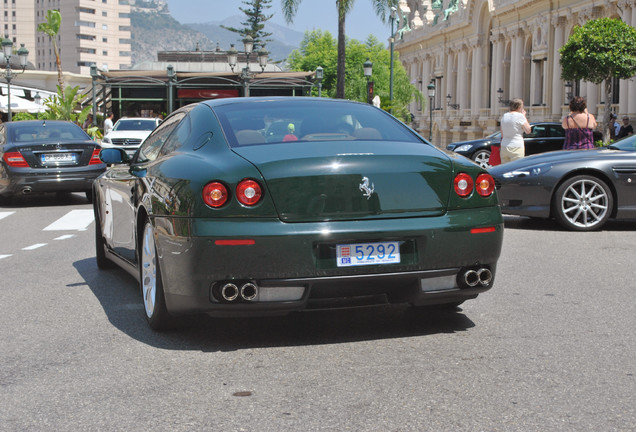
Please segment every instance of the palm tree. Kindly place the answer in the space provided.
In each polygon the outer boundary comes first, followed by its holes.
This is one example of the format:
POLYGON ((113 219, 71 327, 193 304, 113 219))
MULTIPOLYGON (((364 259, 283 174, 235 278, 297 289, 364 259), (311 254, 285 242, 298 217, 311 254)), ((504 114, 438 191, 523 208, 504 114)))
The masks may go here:
POLYGON ((61 23, 61 13, 57 10, 47 10, 46 22, 40 23, 37 27, 38 32, 42 32, 49 36, 53 45, 53 50, 55 55, 58 74, 58 82, 61 88, 64 88, 64 81, 59 52, 59 48, 57 44, 57 35, 58 35, 61 23))
MULTIPOLYGON (((337 71, 336 98, 345 98, 345 30, 345 18, 348 12, 353 8, 354 0, 336 0, 336 5, 338 13, 338 38, 337 47, 338 51, 337 60, 337 71)), ((371 0, 376 13, 384 22, 386 19, 391 6, 397 6, 398 0, 371 0)), ((302 0, 281 0, 283 12, 287 23, 291 23, 302 0)))

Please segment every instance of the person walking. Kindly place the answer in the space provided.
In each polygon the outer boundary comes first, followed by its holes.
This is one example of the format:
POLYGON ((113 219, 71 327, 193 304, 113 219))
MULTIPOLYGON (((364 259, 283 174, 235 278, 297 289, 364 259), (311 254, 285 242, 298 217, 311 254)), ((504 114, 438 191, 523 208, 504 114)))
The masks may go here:
POLYGON ((114 116, 112 112, 109 112, 105 120, 104 121, 104 131, 103 135, 106 136, 113 128, 113 118, 114 116))
POLYGON ((597 126, 596 118, 593 115, 588 113, 585 98, 577 96, 571 100, 569 105, 570 109, 570 113, 562 120, 562 125, 565 130, 565 139, 563 149, 589 149, 594 148, 593 131, 597 126))
POLYGON ((620 128, 619 132, 617 135, 617 139, 623 138, 633 134, 634 133, 632 125, 630 125, 628 116, 624 116, 622 119, 623 123, 620 128))
POLYGON ((502 117, 500 124, 502 138, 500 152, 501 164, 525 157, 525 151, 523 133, 531 133, 531 128, 526 117, 526 112, 524 108, 523 100, 515 98, 510 101, 509 112, 505 113, 502 117))

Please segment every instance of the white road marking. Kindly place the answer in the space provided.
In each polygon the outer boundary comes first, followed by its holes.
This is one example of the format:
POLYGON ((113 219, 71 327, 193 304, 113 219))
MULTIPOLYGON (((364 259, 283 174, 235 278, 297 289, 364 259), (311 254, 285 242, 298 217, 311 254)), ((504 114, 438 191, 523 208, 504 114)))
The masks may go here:
POLYGON ((56 238, 53 240, 63 240, 74 237, 74 235, 72 234, 66 234, 68 235, 63 235, 56 238))
POLYGON ((46 231, 63 230, 74 230, 81 231, 86 230, 89 225, 93 222, 94 218, 93 210, 72 210, 64 216, 43 229, 46 231))
POLYGON ((11 257, 13 255, 7 254, 9 255, 0 255, 0 259, 7 258, 7 257, 11 257))
POLYGON ((47 245, 47 243, 38 243, 24 248, 21 249, 23 250, 33 250, 47 245))
POLYGON ((16 212, 0 212, 0 219, 2 219, 15 213, 16 212))

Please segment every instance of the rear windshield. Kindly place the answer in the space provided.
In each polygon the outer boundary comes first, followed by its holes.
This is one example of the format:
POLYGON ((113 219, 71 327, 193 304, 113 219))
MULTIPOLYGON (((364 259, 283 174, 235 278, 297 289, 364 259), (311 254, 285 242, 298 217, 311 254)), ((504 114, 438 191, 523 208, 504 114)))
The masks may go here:
POLYGON ((52 140, 54 141, 67 140, 90 140, 90 137, 78 126, 72 123, 49 123, 44 122, 40 123, 21 124, 14 127, 9 131, 11 141, 22 143, 46 141, 52 140))
POLYGON ((214 108, 219 118, 231 146, 263 145, 286 142, 329 141, 342 141, 361 140, 423 143, 422 139, 401 123, 386 113, 369 105, 352 103, 328 102, 323 100, 309 101, 288 101, 259 101, 218 106, 214 108))
POLYGON ((146 119, 120 119, 116 124, 112 130, 119 131, 152 131, 155 127, 156 121, 152 119, 144 120, 146 119))

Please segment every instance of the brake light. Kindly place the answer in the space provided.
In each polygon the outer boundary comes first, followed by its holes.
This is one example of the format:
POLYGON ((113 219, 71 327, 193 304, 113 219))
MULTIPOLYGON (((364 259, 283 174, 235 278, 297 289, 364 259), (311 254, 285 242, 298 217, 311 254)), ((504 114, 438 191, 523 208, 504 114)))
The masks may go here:
POLYGON ((262 195, 262 190, 259 184, 255 180, 249 179, 244 179, 237 185, 236 192, 237 198, 239 202, 247 206, 252 206, 258 203, 262 195))
POLYGON ((30 167, 20 152, 8 152, 4 154, 3 158, 6 164, 11 167, 30 167))
POLYGON ((474 182, 472 178, 468 174, 464 173, 459 173, 454 180, 454 188, 456 193, 461 197, 466 197, 470 195, 473 190, 474 182))
POLYGON ((495 188, 495 183, 493 178, 490 174, 483 173, 478 176, 476 180, 476 185, 477 183, 476 189, 479 195, 483 197, 487 197, 491 195, 495 188))
POLYGON ((219 182, 210 182, 204 186, 202 194, 203 199, 206 204, 211 207, 217 208, 223 206, 227 202, 228 198, 228 193, 227 189, 224 185, 219 182))
POLYGON ((100 158, 99 156, 100 154, 100 149, 96 148, 97 149, 94 149, 89 162, 89 165, 99 164, 103 163, 100 158))

